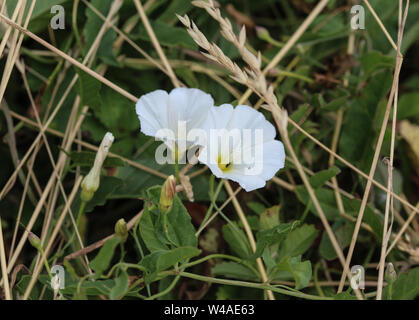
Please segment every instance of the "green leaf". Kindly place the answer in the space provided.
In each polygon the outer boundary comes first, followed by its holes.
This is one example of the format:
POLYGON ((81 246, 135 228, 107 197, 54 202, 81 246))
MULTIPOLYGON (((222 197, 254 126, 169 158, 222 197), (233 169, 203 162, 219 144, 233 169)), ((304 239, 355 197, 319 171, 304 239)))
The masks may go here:
POLYGON ((312 187, 314 188, 318 188, 322 186, 322 185, 333 177, 340 173, 340 169, 334 166, 330 168, 325 170, 323 170, 318 172, 311 177, 310 177, 309 181, 312 187))
MULTIPOLYGON (((382 223, 379 217, 373 210, 371 206, 367 205, 364 212, 363 221, 372 228, 377 239, 381 241, 382 237, 382 223)), ((358 215, 361 204, 361 200, 356 199, 352 199, 342 198, 345 209, 345 212, 350 215, 356 218, 358 215)))
POLYGON ((260 229, 263 230, 267 230, 275 227, 279 225, 279 215, 280 205, 277 205, 270 208, 265 209, 264 211, 260 213, 259 221, 260 223, 260 229))
POLYGON ((189 0, 172 0, 168 6, 164 13, 159 16, 158 20, 167 24, 174 23, 172 22, 177 22, 177 19, 176 14, 182 16, 188 12, 192 7, 191 1, 189 0))
POLYGON ((259 280, 253 272, 248 268, 242 264, 235 262, 222 262, 216 264, 212 269, 212 274, 215 276, 224 276, 227 278, 231 278, 238 279, 242 280, 255 281, 259 280))
MULTIPOLYGON (((333 230, 340 247, 343 250, 350 244, 352 237, 354 229, 354 223, 345 223, 343 224, 338 222, 334 222, 336 223, 332 226, 332 230, 333 230)), ((336 259, 337 255, 328 236, 326 232, 322 236, 319 249, 321 256, 330 261, 336 259)))
POLYGON ((368 170, 370 163, 370 158, 372 159, 374 140, 378 131, 374 127, 374 120, 381 109, 379 104, 385 99, 391 86, 392 78, 392 73, 389 71, 384 71, 376 74, 370 78, 361 92, 361 96, 357 97, 350 105, 345 115, 341 137, 339 143, 339 149, 343 158, 355 164, 360 163, 368 163, 368 170))
POLYGON ((281 243, 286 236, 299 225, 300 221, 294 221, 293 223, 289 223, 281 224, 277 226, 270 229, 259 232, 257 236, 256 251, 249 259, 255 259, 260 256, 261 256, 266 247, 272 246, 272 245, 281 243))
MULTIPOLYGON (((388 174, 388 167, 383 161, 379 161, 374 175, 374 179, 379 183, 383 185, 387 185, 389 175, 388 174)), ((385 211, 387 194, 386 191, 381 189, 374 185, 374 195, 375 201, 377 208, 383 212, 385 211)), ((392 173, 393 171, 393 175, 392 188, 394 193, 399 194, 403 194, 403 177, 401 173, 397 168, 393 168, 392 173)), ((401 202, 395 199, 393 201, 394 208, 399 211, 401 208, 401 202)))
POLYGON ((293 112, 290 116, 290 118, 294 121, 298 123, 306 116, 310 107, 308 104, 303 104, 299 106, 298 106, 297 110, 293 112))
MULTIPOLYGON (((37 33, 46 28, 49 25, 51 18, 55 15, 50 12, 53 5, 66 5, 66 3, 70 1, 66 0, 43 0, 41 1, 37 1, 32 12, 28 29, 34 33, 37 33)), ((19 1, 6 1, 6 6, 9 13, 13 12, 16 5, 19 1)), ((30 6, 28 3, 25 8, 24 17, 26 17, 28 13, 30 6)))
MULTIPOLYGON (((116 174, 117 177, 123 180, 123 184, 119 188, 115 190, 114 198, 137 198, 141 196, 144 189, 149 188, 158 184, 162 184, 164 182, 163 178, 154 175, 137 168, 130 166, 119 168, 116 174)), ((165 164, 167 165, 160 165, 156 163, 154 156, 150 156, 142 154, 140 159, 134 161, 140 164, 147 166, 150 168, 166 174, 171 174, 173 171, 173 165, 165 164)))
MULTIPOLYGON (((211 202, 209 201, 211 201, 208 190, 210 189, 208 176, 204 175, 199 175, 190 180, 194 193, 194 198, 196 202, 205 201, 211 202)), ((221 189, 221 190, 217 198, 217 202, 223 201, 227 198, 226 193, 224 189, 221 189)), ((185 198, 183 193, 180 194, 181 198, 185 198)))
POLYGON ((406 93, 401 96, 399 102, 398 100, 397 119, 400 120, 410 118, 419 119, 419 92, 414 92, 410 93, 406 93))
MULTIPOLYGON (((346 291, 339 293, 333 296, 335 297, 332 297, 336 300, 357 300, 356 296, 352 295, 347 291, 346 291)), ((348 290, 350 290, 349 288, 348 290)))
POLYGON ((175 195, 171 209, 166 213, 167 217, 167 235, 163 230, 163 215, 157 208, 161 190, 161 186, 158 186, 147 189, 147 200, 154 206, 148 207, 146 205, 144 214, 139 224, 140 228, 140 233, 148 249, 152 252, 158 250, 163 250, 167 249, 167 244, 171 244, 179 247, 184 246, 188 246, 197 247, 197 238, 195 235, 195 229, 191 221, 191 217, 179 198, 175 195), (166 238, 168 233, 169 239, 166 238))
POLYGON ((163 250, 167 250, 168 248, 164 242, 160 240, 156 233, 158 233, 157 228, 157 217, 153 213, 149 211, 146 205, 145 206, 144 212, 139 222, 139 232, 148 250, 151 252, 159 251, 163 250))
MULTIPOLYGON (((68 1, 69 0, 44 0, 42 1, 37 1, 34 8, 31 16, 31 20, 35 19, 41 15, 45 13, 50 13, 51 7, 55 5, 59 5, 64 3, 68 1)), ((27 14, 27 10, 28 12, 30 6, 26 6, 25 10, 25 14, 27 14)))
MULTIPOLYGON (((108 199, 112 198, 112 195, 117 188, 122 185, 123 181, 121 179, 111 176, 101 176, 98 190, 94 193, 93 198, 87 203, 83 213, 88 213, 92 211, 95 207, 105 205, 108 199)), ((76 214, 79 210, 81 204, 80 191, 76 197, 71 206, 72 211, 76 214)))
POLYGON ((311 262, 307 260, 308 261, 301 262, 301 256, 296 257, 288 257, 284 259, 275 266, 271 272, 271 273, 275 275, 274 279, 285 280, 289 280, 290 276, 295 282, 295 289, 299 290, 306 287, 309 283, 312 275, 312 271, 311 262))
MULTIPOLYGON (((401 274, 397 280, 393 283, 392 290, 392 300, 412 300, 416 298, 419 294, 419 267, 415 268, 411 269, 406 273, 401 274)), ((386 286, 383 291, 383 298, 388 300, 388 286, 386 286)))
POLYGON ((140 265, 146 269, 146 274, 145 278, 147 284, 154 280, 158 272, 163 271, 173 266, 178 263, 199 255, 202 251, 195 247, 179 247, 169 250, 157 250, 146 256, 140 261, 140 265))
POLYGON ((125 270, 121 270, 120 274, 119 275, 115 280, 115 285, 112 289, 109 296, 111 300, 119 299, 128 291, 129 283, 129 279, 128 274, 125 270))
POLYGON ((365 54, 360 58, 361 66, 365 72, 364 77, 364 78, 368 78, 374 71, 385 68, 393 68, 395 64, 395 58, 393 57, 387 56, 378 51, 372 51, 365 54))
MULTIPOLYGON (((314 190, 316 196, 320 203, 320 205, 323 210, 325 215, 328 220, 334 220, 340 217, 340 213, 337 207, 335 197, 333 191, 323 188, 314 190)), ((296 186, 295 190, 297 197, 304 205, 309 205, 310 197, 305 187, 303 186, 296 186)), ((310 203, 310 211, 318 216, 317 211, 312 203, 310 203)))
POLYGON ((91 296, 104 295, 108 296, 115 285, 115 280, 111 279, 102 280, 88 281, 83 281, 79 287, 79 282, 68 283, 67 278, 66 279, 66 284, 65 288, 60 291, 64 294, 76 294, 79 289, 82 290, 85 295, 91 296))
POLYGON ((94 259, 90 262, 90 266, 95 272, 95 277, 98 278, 108 269, 112 259, 113 258, 116 247, 118 246, 120 242, 118 238, 117 237, 113 237, 113 238, 107 240, 102 247, 99 252, 94 259))
MULTIPOLYGON (((96 152, 82 151, 78 152, 74 151, 69 154, 69 156, 73 162, 73 166, 92 167, 96 156, 96 152)), ((103 167, 122 167, 126 165, 126 162, 119 158, 115 157, 110 157, 108 156, 105 160, 103 164, 103 167)))
POLYGON ((350 95, 347 90, 336 90, 329 93, 334 95, 331 97, 328 103, 324 103, 321 107, 320 111, 323 112, 331 112, 336 111, 342 108, 347 107, 348 97, 349 99, 350 95))
MULTIPOLYGON (((326 216, 329 221, 341 220, 342 218, 336 204, 335 196, 333 191, 325 188, 315 189, 315 193, 326 216)), ((382 230, 382 225, 379 218, 374 212, 370 205, 367 205, 365 209, 363 220, 366 223, 372 228, 377 238, 381 240, 382 230)), ((359 211, 361 201, 357 199, 349 199, 345 197, 342 197, 345 212, 350 215, 356 217, 359 211)), ((299 200, 307 206, 310 198, 304 186, 296 186, 295 191, 299 200)), ((318 216, 317 209, 310 203, 310 211, 318 216)))
POLYGON ((101 89, 100 93, 102 101, 102 105, 100 110, 96 110, 95 114, 106 127, 113 129, 118 129, 123 132, 138 130, 139 126, 139 122, 137 114, 136 115, 134 104, 126 98, 109 87, 105 87, 101 89))
POLYGON ((244 259, 249 258, 252 253, 251 249, 246 236, 244 233, 234 221, 223 226, 222 230, 224 239, 229 245, 233 253, 244 259))
POLYGON ((252 201, 245 204, 254 212, 259 215, 260 214, 266 210, 266 207, 260 203, 258 202, 254 202, 252 201))
MULTIPOLYGON (((171 47, 176 46, 192 49, 196 49, 197 46, 188 33, 184 28, 170 26, 165 23, 158 21, 150 21, 151 26, 155 33, 157 38, 162 45, 171 47)), ((140 25, 138 34, 133 37, 135 39, 139 39, 143 40, 150 41, 149 35, 141 23, 140 25)))
POLYGON ((78 91, 81 100, 80 103, 81 106, 87 106, 94 110, 100 110, 102 101, 100 94, 100 90, 102 86, 102 83, 85 72, 78 68, 75 68, 76 72, 79 76, 78 81, 79 86, 78 87, 78 91))
POLYGON ((313 225, 304 224, 304 225, 290 232, 286 237, 281 246, 278 259, 280 260, 285 257, 289 256, 293 257, 302 254, 310 247, 317 236, 318 232, 313 225))
POLYGON ((171 210, 167 212, 168 230, 169 235, 172 242, 173 242, 178 246, 188 246, 197 247, 198 243, 197 238, 195 235, 196 231, 191 221, 191 217, 181 201, 177 195, 175 196, 171 210))
MULTIPOLYGON (((98 15, 89 8, 87 6, 85 12, 87 19, 84 30, 86 44, 85 47, 85 51, 88 51, 95 40, 104 22, 98 15)), ((110 28, 105 34, 102 39, 97 52, 97 57, 107 57, 106 61, 108 62, 111 60, 116 61, 116 59, 110 59, 113 55, 113 43, 117 33, 110 28)), ((112 0, 92 0, 91 5, 97 9, 102 15, 106 17, 113 2, 112 0)))

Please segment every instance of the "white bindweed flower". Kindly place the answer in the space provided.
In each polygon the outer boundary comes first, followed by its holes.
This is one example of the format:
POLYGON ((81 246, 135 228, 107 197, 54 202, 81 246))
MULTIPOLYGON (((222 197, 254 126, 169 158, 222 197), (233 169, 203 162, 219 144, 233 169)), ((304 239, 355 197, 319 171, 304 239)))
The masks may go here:
POLYGON ((210 95, 198 89, 188 88, 175 88, 169 93, 162 90, 157 90, 141 96, 136 105, 136 111, 139 117, 141 124, 141 130, 144 134, 155 137, 160 140, 162 140, 171 152, 181 158, 186 150, 193 145, 202 145, 204 137, 201 136, 203 127, 206 123, 209 110, 213 107, 214 101, 210 95))
POLYGON ((208 117, 208 136, 206 144, 200 153, 198 159, 207 165, 215 176, 219 178, 226 178, 239 183, 248 192, 265 186, 267 180, 270 180, 276 173, 280 169, 284 167, 285 155, 283 144, 279 141, 275 139, 276 131, 273 125, 265 119, 264 115, 258 111, 248 106, 240 105, 235 108, 231 105, 225 104, 218 107, 212 107, 208 117))

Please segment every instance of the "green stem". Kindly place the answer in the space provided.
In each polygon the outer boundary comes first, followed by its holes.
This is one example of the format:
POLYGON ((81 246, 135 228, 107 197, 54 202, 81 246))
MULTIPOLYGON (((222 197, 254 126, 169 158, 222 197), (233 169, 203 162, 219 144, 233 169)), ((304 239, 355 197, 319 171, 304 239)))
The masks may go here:
POLYGON ((125 255, 125 251, 124 244, 121 240, 120 245, 121 254, 120 257, 120 262, 123 262, 125 255))
POLYGON ((314 282, 315 286, 320 296, 324 297, 325 296, 321 288, 321 287, 318 282, 318 271, 321 263, 320 261, 315 265, 314 270, 314 276, 313 274, 314 282))
POLYGON ((256 276, 258 278, 259 278, 260 274, 251 264, 241 259, 234 256, 223 254, 211 254, 200 259, 193 261, 189 263, 182 264, 182 268, 185 269, 190 267, 201 263, 211 259, 220 258, 228 259, 239 263, 244 265, 250 269, 256 276))
MULTIPOLYGON (((139 218, 135 226, 134 227, 132 234, 133 234, 136 244, 140 254, 141 259, 145 258, 144 257, 144 253, 141 245, 138 238, 137 233, 137 224, 140 219, 139 218)), ((147 283, 146 287, 148 295, 149 296, 151 296, 151 291, 149 283, 148 285, 147 283)))
POLYGON ((86 204, 86 201, 82 201, 81 205, 80 206, 76 221, 77 230, 80 231, 79 228, 80 230, 80 224, 81 218, 83 214, 86 204))
POLYGON ((392 282, 389 282, 388 287, 388 300, 392 300, 392 282))
POLYGON ((306 218, 311 207, 312 203, 312 201, 310 197, 307 205, 300 219, 300 223, 302 224, 306 218))
POLYGON ((83 57, 84 57, 84 51, 82 45, 80 36, 77 24, 77 14, 78 10, 79 0, 75 0, 74 2, 72 14, 72 21, 73 29, 75 37, 77 44, 80 49, 80 52, 83 57))
POLYGON ((52 279, 53 278, 49 264, 46 257, 45 256, 44 251, 41 247, 40 249, 41 259, 45 260, 44 261, 44 264, 48 274, 52 281, 52 279))
MULTIPOLYGON (((76 220, 76 227, 79 232, 80 230, 80 223, 82 215, 83 215, 86 204, 85 200, 84 202, 83 200, 80 206, 76 220)), ((70 238, 65 245, 60 251, 59 253, 54 256, 59 256, 64 253, 67 248, 72 245, 76 235, 76 231, 72 232, 72 233, 70 238)))
MULTIPOLYGON (((223 180, 222 178, 217 186, 215 193, 213 195, 211 191, 210 193, 211 201, 210 207, 209 207, 203 220, 197 233, 199 235, 202 231, 201 229, 209 219, 214 208, 215 202, 216 201, 221 190, 223 185, 223 180)), ((212 175, 211 177, 216 177, 212 175)))
POLYGON ((148 300, 152 300, 165 295, 171 291, 175 286, 179 280, 180 279, 180 275, 176 275, 176 276, 169 286, 164 290, 154 295, 147 298, 145 299, 148 300))
MULTIPOLYGON (((61 69, 64 64, 65 59, 61 59, 54 69, 50 76, 48 77, 46 89, 48 89, 55 79, 59 73, 61 69)), ((69 49, 73 40, 73 34, 72 32, 70 36, 64 45, 64 47, 61 51, 68 52, 69 49)))
POLYGON ((176 182, 177 184, 180 183, 179 173, 179 169, 178 158, 177 153, 175 153, 175 162, 174 167, 176 182))
POLYGON ((220 279, 211 277, 203 276, 187 272, 180 272, 179 275, 185 277, 205 282, 223 284, 237 286, 254 288, 264 290, 270 290, 282 294, 310 300, 334 300, 330 297, 322 297, 303 293, 299 292, 291 291, 274 286, 268 285, 261 283, 256 283, 234 280, 220 279))
POLYGON ((166 237, 169 242, 176 247, 176 245, 170 238, 168 230, 167 216, 167 212, 162 213, 163 215, 163 230, 166 237))

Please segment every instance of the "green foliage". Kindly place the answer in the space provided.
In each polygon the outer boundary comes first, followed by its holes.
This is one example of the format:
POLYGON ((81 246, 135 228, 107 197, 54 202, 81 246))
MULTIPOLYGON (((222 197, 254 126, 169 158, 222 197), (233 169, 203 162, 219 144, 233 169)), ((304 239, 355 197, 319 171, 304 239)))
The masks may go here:
POLYGON ((110 299, 114 300, 120 297, 128 291, 128 287, 129 283, 128 273, 124 270, 119 274, 119 276, 115 278, 115 284, 111 291, 109 295, 110 299))
MULTIPOLYGON (((198 164, 188 170, 195 201, 191 204, 183 191, 177 192, 171 209, 165 214, 159 211, 158 204, 164 176, 174 174, 174 165, 156 163, 155 152, 161 142, 143 134, 133 101, 46 49, 25 34, 19 52, 19 62, 12 70, 0 108, 0 182, 2 186, 0 207, 6 250, 12 240, 30 225, 33 232, 48 241, 63 212, 77 177, 88 174, 96 155, 85 143, 98 146, 106 132, 112 132, 115 140, 110 151, 118 156, 108 156, 104 162, 98 189, 83 210, 79 189, 48 255, 48 264, 64 264, 66 285, 58 294, 64 299, 83 300, 112 299, 176 299, 180 297, 201 297, 205 299, 266 299, 266 291, 254 287, 263 282, 259 268, 262 262, 270 283, 285 294, 275 293, 277 299, 294 299, 291 295, 307 294, 303 297, 349 300, 357 299, 349 285, 337 295, 335 286, 318 286, 330 273, 334 281, 340 277, 341 267, 334 248, 288 149, 285 168, 275 174, 288 185, 269 180, 265 187, 249 193, 242 191, 236 196, 247 221, 238 218, 235 205, 223 205, 229 196, 223 188, 214 200, 214 182, 208 169, 195 175, 204 165, 198 164), (97 247, 91 245, 113 234, 115 222, 123 218, 128 222, 142 210, 139 219, 129 224, 128 239, 123 243, 113 237, 97 247), (26 75, 31 93, 43 124, 55 113, 45 131, 49 151, 33 116, 27 91, 22 82, 22 69, 26 75), (83 257, 70 258, 81 249, 73 221, 81 211, 78 229, 84 247, 89 247, 87 266, 83 257), (201 231, 202 220, 207 215, 215 218, 201 231), (36 151, 27 154, 28 148, 39 135, 36 151), (250 244, 248 226, 256 240, 255 252, 250 244), (20 161, 24 162, 16 177, 10 179, 20 161), (64 164, 58 168, 60 186, 53 167, 64 164), (187 278, 189 274, 199 275, 201 280, 187 278), (210 278, 222 278, 226 284, 220 284, 210 278), (51 180, 53 185, 48 194, 44 193, 51 180), (241 286, 234 286, 233 279, 242 281, 241 286), (318 271, 314 280, 312 266, 318 271), (35 211, 39 215, 32 226, 35 211), (67 139, 75 133, 75 141, 67 139), (75 75, 78 79, 71 88, 75 75)), ((231 1, 219 0, 220 13, 230 20, 236 36, 246 20, 246 47, 252 52, 260 52, 263 70, 281 50, 281 61, 265 74, 280 104, 300 128, 288 123, 288 136, 344 255, 352 239, 367 180, 335 157, 334 166, 330 165, 330 154, 313 139, 332 149, 336 144, 336 153, 367 175, 370 171, 393 79, 396 59, 395 51, 373 16, 365 9, 365 30, 350 31, 349 10, 338 1, 329 1, 292 46, 283 51, 284 46, 314 8, 316 1, 231 1), (341 214, 331 180, 336 177, 345 215, 341 214), (354 54, 347 54, 349 36, 353 36, 354 54)), ((104 28, 104 21, 81 1, 37 0, 27 29, 81 63, 96 40, 100 41, 85 66, 136 97, 161 88, 169 92, 174 86, 133 1, 124 1, 110 21, 141 49, 141 53, 109 27, 104 28), (51 5, 62 5, 65 10, 65 30, 51 30, 51 5)), ((238 49, 221 35, 219 23, 189 0, 142 1, 146 15, 166 57, 182 86, 198 88, 212 95, 216 105, 227 103, 237 104, 248 87, 233 80, 229 71, 200 54, 200 50, 176 16, 187 14, 201 32, 240 68, 246 67, 238 49)), ((392 191, 415 204, 418 184, 417 162, 405 137, 399 133, 401 119, 417 126, 419 119, 419 80, 417 63, 419 26, 419 3, 411 1, 401 49, 403 64, 399 79, 392 191)), ((387 193, 374 184, 370 191, 351 263, 365 265, 376 262, 380 255, 387 193)), ((9 276, 15 300, 25 294, 38 261, 35 249, 25 246, 9 276)), ((411 268, 399 275, 394 284, 383 286, 383 299, 415 299, 419 294, 419 268, 411 268)), ((371 3, 393 40, 397 41, 398 1, 376 0, 371 3)), ((385 187, 388 181, 388 166, 380 160, 390 155, 392 114, 391 110, 373 179, 385 187)), ((43 268, 29 296, 31 300, 52 300, 54 296, 47 271, 43 268)), ((412 211, 395 199, 393 233, 399 230, 412 211)), ((386 259, 403 263, 413 260, 412 254, 395 246, 386 259)), ((115 0, 90 0, 90 4, 106 18, 115 0)), ((417 237, 417 223, 411 222, 407 230, 412 248, 417 237)), ((252 93, 243 103, 259 107, 258 96, 252 93)), ((17 1, 6 1, 7 16, 11 17, 17 1)), ((377 281, 377 270, 367 268, 367 280, 377 281)), ((6 62, 14 33, 13 29, 3 54, 6 62)), ((275 126, 271 113, 262 105, 259 110, 275 126)), ((367 299, 374 299, 375 286, 364 289, 367 299)), ((26 1, 22 25, 33 1, 26 1)), ((3 40, 6 28, 0 28, 3 40)), ((277 139, 283 139, 277 129, 277 139)))
POLYGON ((217 264, 211 269, 213 276, 223 276, 227 278, 231 278, 250 281, 255 281, 259 278, 248 268, 242 264, 235 262, 222 262, 217 264))
POLYGON ((314 188, 318 188, 335 176, 340 173, 340 169, 334 166, 330 168, 325 170, 323 170, 318 172, 311 177, 309 181, 312 187, 314 188))
MULTIPOLYGON (((335 196, 333 191, 325 188, 315 190, 315 193, 326 216, 329 221, 341 220, 342 218, 336 204, 335 196)), ((367 205, 365 209, 363 221, 370 226, 376 235, 377 239, 381 239, 382 229, 380 220, 374 212, 370 205, 367 205)), ((355 217, 359 211, 361 201, 357 199, 350 199, 343 197, 342 199, 344 208, 346 213, 355 217)), ((306 205, 310 204, 309 208, 312 213, 318 215, 317 211, 312 203, 310 203, 310 198, 304 186, 298 186, 296 189, 296 193, 300 201, 306 205)))
POLYGON ((107 240, 94 259, 91 261, 90 266, 95 273, 95 277, 98 278, 108 269, 114 254, 116 248, 119 243, 119 239, 117 237, 113 237, 113 238, 107 240))
MULTIPOLYGON (((85 208, 85 212, 91 212, 95 207, 103 205, 107 202, 108 199, 112 198, 112 195, 117 188, 122 185, 123 181, 118 178, 110 176, 102 176, 100 180, 100 184, 98 190, 94 194, 92 199, 87 203, 85 208)), ((78 212, 81 204, 80 193, 79 193, 74 201, 72 207, 73 212, 78 212)))
POLYGON ((300 224, 297 220, 296 222, 285 224, 281 224, 277 226, 270 229, 261 231, 258 235, 257 240, 257 244, 256 251, 252 257, 253 258, 261 256, 266 247, 276 244, 279 244, 284 238, 288 236, 290 232, 296 228, 300 224))
POLYGON ((244 232, 241 228, 239 228, 237 224, 233 222, 224 225, 222 231, 224 239, 229 245, 231 249, 235 254, 244 259, 251 257, 251 250, 250 245, 244 232))
POLYGON ((179 262, 183 262, 200 254, 201 250, 194 247, 188 247, 180 247, 174 248, 170 250, 155 250, 150 254, 146 256, 141 260, 140 265, 144 267, 146 271, 145 274, 145 281, 150 282, 156 278, 158 272, 165 270, 179 263, 179 262))
POLYGON ((282 260, 271 270, 272 277, 276 279, 287 280, 295 280, 295 289, 299 290, 307 286, 311 280, 312 272, 311 261, 306 261, 302 262, 300 255, 292 258, 288 257, 282 260))
MULTIPOLYGON (((86 8, 85 14, 87 19, 84 30, 85 40, 86 42, 84 48, 86 54, 97 37, 97 35, 102 27, 103 23, 103 20, 93 12, 90 8, 86 8)), ((107 63, 111 62, 116 63, 115 57, 113 53, 113 43, 116 37, 116 32, 110 28, 106 32, 101 42, 97 52, 97 56, 107 63)), ((113 2, 112 0, 94 0, 90 2, 102 15, 106 17, 113 2)))
POLYGON ((419 92, 410 92, 412 93, 407 93, 401 96, 400 100, 398 101, 397 118, 399 120, 410 118, 415 119, 419 119, 419 92))
POLYGON ((387 56, 377 51, 372 51, 367 53, 360 58, 361 66, 365 72, 364 77, 367 78, 372 75, 372 73, 380 69, 387 68, 392 68, 394 67, 395 59, 392 57, 387 56))
MULTIPOLYGON (((150 23, 160 43, 168 47, 177 46, 185 47, 191 49, 195 49, 198 47, 195 43, 184 28, 169 26, 166 23, 158 21, 155 21, 150 23)), ((134 38, 144 40, 150 41, 148 34, 142 24, 139 28, 138 33, 134 38)))
POLYGON ((295 257, 293 256, 298 256, 304 253, 312 244, 314 240, 317 236, 318 232, 312 225, 303 225, 296 229, 291 231, 286 237, 281 247, 281 250, 278 257, 282 258, 288 256, 295 257))
MULTIPOLYGON (((73 166, 88 167, 90 167, 89 168, 93 166, 96 155, 96 153, 87 151, 83 151, 77 152, 74 151, 69 154, 70 159, 73 161, 73 166)), ((112 157, 108 156, 105 160, 103 164, 103 167, 122 167, 126 165, 126 162, 116 157, 112 157)))
MULTIPOLYGON (((332 229, 341 249, 343 250, 348 247, 351 241, 355 225, 352 223, 335 222, 332 226, 332 229)), ((319 249, 321 256, 328 260, 333 260, 337 258, 337 254, 327 234, 328 233, 323 233, 319 249)))
MULTIPOLYGON (((419 268, 415 268, 411 269, 406 273, 401 274, 396 281, 392 284, 392 292, 391 296, 393 300, 411 300, 416 298, 419 294, 419 268)), ((387 285, 383 290, 383 298, 388 300, 389 296, 389 288, 387 285)))

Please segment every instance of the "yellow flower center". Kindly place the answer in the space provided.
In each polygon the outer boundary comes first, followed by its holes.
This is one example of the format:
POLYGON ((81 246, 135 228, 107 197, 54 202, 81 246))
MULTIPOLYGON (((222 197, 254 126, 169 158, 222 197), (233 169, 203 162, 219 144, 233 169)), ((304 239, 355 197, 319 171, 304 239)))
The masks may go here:
POLYGON ((227 163, 223 161, 222 160, 221 156, 219 156, 217 161, 219 169, 225 173, 231 170, 232 167, 232 163, 230 162, 227 163))

